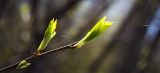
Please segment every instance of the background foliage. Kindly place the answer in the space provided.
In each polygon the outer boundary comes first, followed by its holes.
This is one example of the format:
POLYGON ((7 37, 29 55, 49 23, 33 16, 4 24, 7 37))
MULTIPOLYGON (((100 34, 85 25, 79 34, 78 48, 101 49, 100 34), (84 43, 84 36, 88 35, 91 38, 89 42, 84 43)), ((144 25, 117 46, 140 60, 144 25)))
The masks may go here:
POLYGON ((16 70, 5 72, 8 73, 160 73, 160 44, 160 4, 159 0, 15 0, 0 0, 0 67, 4 67, 20 60, 30 55, 35 51, 43 37, 44 30, 46 29, 50 20, 55 16, 59 21, 56 29, 57 33, 55 37, 47 47, 45 50, 51 49, 80 40, 94 25, 98 20, 104 16, 108 16, 108 20, 113 21, 114 23, 109 30, 91 42, 87 44, 80 49, 72 50, 67 50, 52 54, 42 58, 35 62, 31 64, 28 68, 20 70, 16 70))

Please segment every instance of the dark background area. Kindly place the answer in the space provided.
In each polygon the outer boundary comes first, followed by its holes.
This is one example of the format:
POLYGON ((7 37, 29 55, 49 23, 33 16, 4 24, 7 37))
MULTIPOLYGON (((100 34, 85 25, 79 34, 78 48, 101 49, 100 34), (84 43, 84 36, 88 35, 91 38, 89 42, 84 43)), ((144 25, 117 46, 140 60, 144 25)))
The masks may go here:
POLYGON ((81 48, 73 50, 65 50, 45 56, 35 61, 28 67, 24 69, 18 70, 11 70, 4 73, 160 73, 160 0, 0 0, 0 66, 1 68, 14 63, 23 59, 30 56, 37 48, 41 41, 43 37, 44 32, 47 27, 49 22, 53 18, 58 18, 58 23, 56 31, 57 33, 45 50, 48 50, 63 46, 79 40, 93 27, 95 23, 104 16, 107 16, 107 20, 115 22, 106 32, 95 39, 91 41, 81 48))

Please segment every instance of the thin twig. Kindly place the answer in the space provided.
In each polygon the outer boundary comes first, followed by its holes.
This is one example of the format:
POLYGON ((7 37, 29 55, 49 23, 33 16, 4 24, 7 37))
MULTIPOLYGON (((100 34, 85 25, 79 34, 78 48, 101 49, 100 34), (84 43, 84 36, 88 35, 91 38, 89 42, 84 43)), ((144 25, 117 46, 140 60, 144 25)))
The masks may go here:
POLYGON ((26 61, 30 61, 38 57, 46 55, 52 53, 63 50, 68 49, 72 49, 76 47, 74 45, 78 42, 73 42, 75 43, 72 43, 68 45, 54 49, 38 54, 35 54, 35 53, 31 56, 27 58, 13 64, 6 67, 1 68, 0 71, 1 72, 2 72, 12 69, 16 69, 16 68, 20 63, 21 61, 25 60, 26 61))

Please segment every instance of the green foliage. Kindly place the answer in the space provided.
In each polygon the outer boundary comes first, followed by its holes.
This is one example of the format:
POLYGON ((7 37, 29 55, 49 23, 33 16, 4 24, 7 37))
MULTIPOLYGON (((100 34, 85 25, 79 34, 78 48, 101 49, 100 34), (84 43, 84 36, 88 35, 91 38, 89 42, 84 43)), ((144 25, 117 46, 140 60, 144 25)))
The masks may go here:
POLYGON ((24 60, 20 62, 16 69, 20 69, 28 67, 31 63, 29 63, 24 60))
POLYGON ((85 42, 87 42, 93 39, 102 33, 112 25, 112 22, 110 21, 104 21, 106 20, 106 16, 104 17, 91 29, 84 38, 83 38, 74 46, 78 46, 76 47, 79 48, 85 44, 85 42))
POLYGON ((51 20, 49 25, 45 32, 43 39, 37 50, 37 52, 43 51, 46 46, 47 46, 50 41, 56 34, 55 30, 56 28, 57 22, 57 18, 56 20, 52 19, 54 20, 51 20))

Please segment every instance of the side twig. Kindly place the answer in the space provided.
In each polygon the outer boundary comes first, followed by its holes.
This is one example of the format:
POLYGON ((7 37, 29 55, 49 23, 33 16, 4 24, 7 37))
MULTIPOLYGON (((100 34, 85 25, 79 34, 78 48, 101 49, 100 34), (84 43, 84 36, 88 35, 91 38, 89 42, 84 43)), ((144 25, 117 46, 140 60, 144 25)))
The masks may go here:
POLYGON ((68 45, 54 49, 44 52, 40 53, 41 54, 33 53, 33 55, 27 58, 13 64, 6 67, 0 69, 0 73, 1 72, 7 71, 12 69, 16 69, 16 68, 20 63, 20 62, 24 60, 30 62, 34 59, 38 57, 48 55, 48 54, 56 52, 67 49, 72 49, 76 47, 74 45, 78 42, 73 42, 75 43, 72 43, 68 45))

